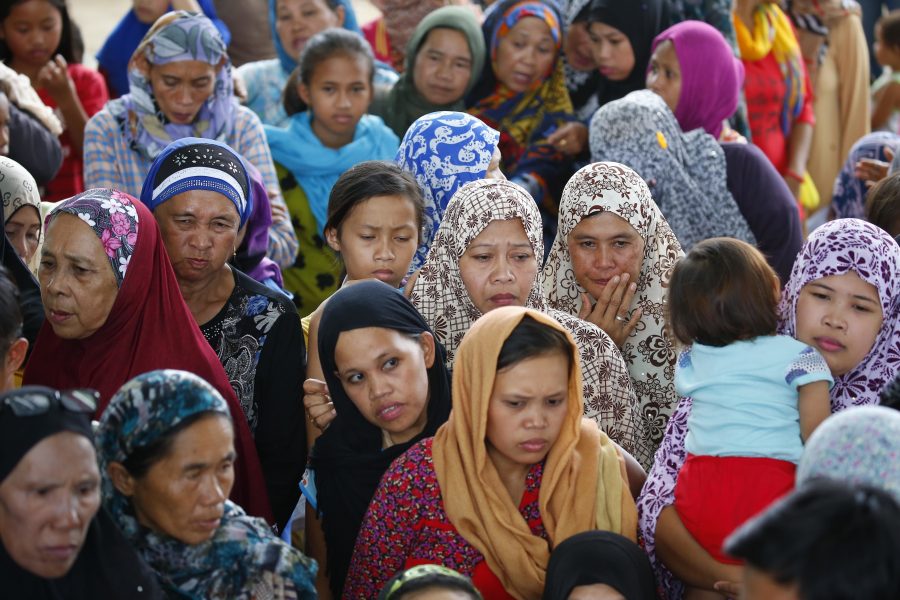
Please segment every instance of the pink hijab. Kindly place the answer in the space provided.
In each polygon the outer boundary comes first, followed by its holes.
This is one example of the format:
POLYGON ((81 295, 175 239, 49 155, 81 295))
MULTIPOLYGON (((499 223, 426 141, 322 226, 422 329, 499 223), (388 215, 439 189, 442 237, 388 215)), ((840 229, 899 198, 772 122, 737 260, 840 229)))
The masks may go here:
POLYGON ((660 33, 653 41, 651 51, 655 51, 659 44, 667 40, 672 42, 680 65, 682 84, 679 100, 674 113, 684 133, 701 127, 718 140, 721 133, 723 120, 732 116, 737 108, 744 79, 744 67, 721 33, 712 26, 700 21, 689 20, 677 24, 660 33))

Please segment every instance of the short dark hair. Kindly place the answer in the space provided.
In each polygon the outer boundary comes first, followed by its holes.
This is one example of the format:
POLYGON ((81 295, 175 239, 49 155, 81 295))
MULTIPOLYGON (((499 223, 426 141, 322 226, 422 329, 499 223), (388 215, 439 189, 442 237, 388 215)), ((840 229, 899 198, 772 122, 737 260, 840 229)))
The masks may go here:
POLYGON ((5 267, 0 266, 0 353, 5 354, 16 339, 22 337, 23 327, 23 318, 20 305, 20 297, 18 288, 5 267))
POLYGON ((307 106, 299 94, 299 83, 310 85, 316 67, 322 62, 332 57, 341 55, 351 57, 361 57, 366 64, 369 74, 369 84, 372 85, 374 78, 374 55, 371 48, 364 38, 357 33, 341 28, 329 28, 318 33, 308 40, 300 56, 299 64, 290 75, 283 92, 283 105, 287 114, 292 115, 307 110, 307 106))
POLYGON ((756 248, 745 242, 731 238, 712 238, 696 244, 676 265, 670 278, 668 300, 668 323, 675 338, 681 343, 687 345, 695 342, 711 346, 724 346, 737 341, 776 333, 778 317, 777 304, 778 276, 756 248))
POLYGON ((744 525, 725 542, 725 551, 784 585, 796 585, 802 600, 867 600, 900 598, 900 505, 887 493, 877 489, 824 480, 814 480, 805 484, 744 525))
POLYGON ((394 163, 388 161, 372 160, 359 163, 343 173, 333 186, 329 196, 326 222, 322 230, 334 228, 340 234, 341 225, 357 205, 374 197, 385 196, 400 196, 411 202, 414 208, 419 242, 421 242, 424 217, 424 202, 421 189, 414 177, 394 163))
MULTIPOLYGON (((68 64, 80 63, 83 53, 83 44, 80 31, 73 33, 73 24, 67 9, 66 0, 45 0, 61 13, 61 35, 59 45, 52 54, 60 54, 68 64), (79 43, 82 47, 79 53, 79 43)), ((0 23, 8 18, 14 7, 28 0, 5 0, 0 5, 0 23)), ((13 58, 10 50, 5 40, 0 39, 0 60, 8 61, 13 58)))
POLYGON ((497 370, 503 370, 527 359, 559 352, 565 355, 569 363, 569 368, 572 368, 573 347, 567 335, 561 331, 526 315, 512 331, 503 344, 498 355, 497 370))
POLYGON ((882 42, 890 47, 900 48, 900 10, 892 10, 887 14, 878 19, 875 26, 880 29, 882 42))
POLYGON ((877 183, 868 193, 866 203, 866 220, 886 231, 892 236, 900 234, 897 229, 900 225, 900 172, 891 175, 877 183))
POLYGON ((153 465, 167 457, 171 451, 175 438, 185 430, 202 419, 214 416, 229 419, 228 415, 216 411, 202 411, 189 416, 167 431, 148 445, 135 448, 132 452, 122 463, 128 473, 135 479, 140 479, 144 477, 153 465))

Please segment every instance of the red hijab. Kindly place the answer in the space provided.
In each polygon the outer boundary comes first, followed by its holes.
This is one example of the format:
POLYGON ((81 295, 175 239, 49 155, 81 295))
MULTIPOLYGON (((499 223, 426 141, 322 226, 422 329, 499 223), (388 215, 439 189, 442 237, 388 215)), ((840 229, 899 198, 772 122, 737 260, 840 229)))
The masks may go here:
POLYGON ((48 216, 45 227, 61 212, 78 216, 103 244, 119 286, 118 294, 106 322, 99 330, 84 339, 64 339, 56 335, 47 320, 41 328, 24 375, 23 384, 47 385, 56 389, 91 388, 100 391, 101 399, 95 417, 99 417, 116 391, 134 376, 158 369, 177 369, 192 372, 213 385, 227 401, 234 426, 236 452, 240 458, 235 465, 235 483, 230 497, 249 513, 272 521, 272 515, 254 442, 244 415, 222 365, 205 339, 183 299, 155 220, 147 208, 129 195, 115 190, 92 189, 64 201, 48 216))

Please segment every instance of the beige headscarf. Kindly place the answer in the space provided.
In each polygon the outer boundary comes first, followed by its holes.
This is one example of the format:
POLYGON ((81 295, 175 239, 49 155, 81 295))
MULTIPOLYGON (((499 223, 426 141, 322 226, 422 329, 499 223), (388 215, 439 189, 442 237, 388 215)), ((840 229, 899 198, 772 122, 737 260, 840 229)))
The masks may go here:
POLYGON ((615 447, 593 422, 582 418, 581 376, 575 341, 555 320, 537 311, 521 307, 503 307, 492 311, 477 321, 460 345, 453 375, 453 408, 449 421, 438 430, 433 443, 433 461, 447 516, 459 533, 484 556, 488 565, 510 594, 519 599, 539 599, 543 588, 551 548, 574 534, 593 529, 609 530, 635 540, 637 515, 628 487, 624 464, 615 447), (497 370, 497 360, 504 342, 526 315, 565 334, 569 339, 572 355, 566 417, 559 435, 546 456, 539 493, 540 514, 550 542, 532 534, 529 526, 508 494, 497 470, 487 453, 486 436, 489 406, 497 370))
POLYGON ((624 165, 612 162, 600 162, 585 166, 574 174, 565 187, 560 203, 558 232, 543 270, 543 289, 550 307, 577 316, 582 306, 581 293, 586 291, 576 280, 568 245, 568 236, 583 219, 592 214, 609 211, 627 221, 644 241, 644 253, 635 295, 630 309, 642 308, 643 313, 639 324, 621 348, 637 393, 647 433, 655 449, 661 443, 668 419, 679 400, 674 388, 675 346, 665 326, 665 306, 669 278, 676 262, 684 254, 676 237, 651 196, 648 186, 635 171, 624 165))

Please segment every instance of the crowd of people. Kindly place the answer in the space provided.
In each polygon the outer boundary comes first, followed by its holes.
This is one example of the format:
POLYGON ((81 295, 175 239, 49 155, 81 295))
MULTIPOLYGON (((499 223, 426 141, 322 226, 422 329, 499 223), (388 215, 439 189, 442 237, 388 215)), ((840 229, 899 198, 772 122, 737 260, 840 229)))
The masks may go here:
POLYGON ((0 194, 5 222, 0 282, 0 596, 15 598, 645 600, 786 599, 895 600, 900 591, 900 14, 872 0, 376 0, 381 16, 361 25, 350 0, 135 0, 96 55, 96 70, 84 64, 84 39, 64 0, 7 0, 0 5, 0 194))

